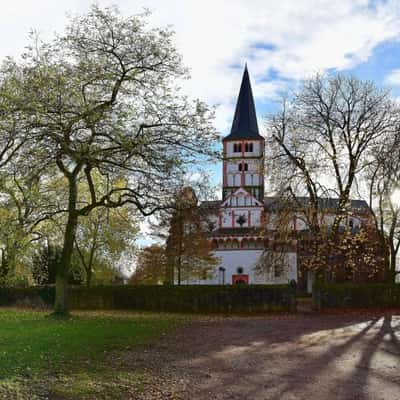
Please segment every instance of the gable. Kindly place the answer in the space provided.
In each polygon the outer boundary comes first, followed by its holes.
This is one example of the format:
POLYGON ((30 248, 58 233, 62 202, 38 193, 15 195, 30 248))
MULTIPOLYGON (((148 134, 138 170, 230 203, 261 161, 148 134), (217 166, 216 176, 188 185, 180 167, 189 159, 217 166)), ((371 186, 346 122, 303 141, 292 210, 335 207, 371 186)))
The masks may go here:
POLYGON ((263 203, 259 201, 252 195, 244 189, 240 188, 226 198, 226 200, 220 205, 223 207, 242 206, 240 207, 247 206, 259 206, 263 207, 263 203))

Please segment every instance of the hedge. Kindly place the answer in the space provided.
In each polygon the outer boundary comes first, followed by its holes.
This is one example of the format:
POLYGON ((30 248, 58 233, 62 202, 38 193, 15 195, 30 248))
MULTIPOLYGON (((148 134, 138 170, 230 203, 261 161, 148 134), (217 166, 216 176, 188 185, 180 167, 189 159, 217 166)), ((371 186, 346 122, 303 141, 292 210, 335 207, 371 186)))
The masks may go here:
POLYGON ((400 284, 387 284, 383 283, 365 284, 355 284, 351 283, 339 284, 330 284, 316 283, 313 288, 313 304, 315 309, 334 308, 358 308, 391 307, 400 307, 400 284))
MULTIPOLYGON (((152 311, 222 313, 236 312, 251 313, 278 311, 295 311, 295 295, 292 289, 287 285, 193 285, 171 286, 134 286, 94 286, 89 288, 82 286, 69 288, 68 295, 68 301, 70 309, 83 309, 102 310, 106 309, 127 310, 148 310, 152 311)), ((46 287, 14 288, 0 288, 0 305, 14 305, 51 306, 54 301, 54 287, 46 287)))

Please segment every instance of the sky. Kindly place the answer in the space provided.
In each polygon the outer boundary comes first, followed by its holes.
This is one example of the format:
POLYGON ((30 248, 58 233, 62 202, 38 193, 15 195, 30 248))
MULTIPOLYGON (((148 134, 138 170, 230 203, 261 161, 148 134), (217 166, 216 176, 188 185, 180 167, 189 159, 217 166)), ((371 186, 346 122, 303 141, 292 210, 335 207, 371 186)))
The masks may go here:
MULTIPOLYGON (((259 125, 262 132, 264 115, 276 110, 280 96, 294 89, 299 82, 317 72, 345 72, 363 79, 373 80, 380 86, 392 88, 394 96, 400 97, 400 1, 334 0, 164 0, 126 0, 100 1, 96 2, 102 6, 117 5, 123 15, 138 14, 145 8, 152 10, 151 23, 158 26, 170 25, 175 32, 175 43, 183 58, 184 64, 191 70, 191 79, 185 88, 188 94, 217 107, 215 125, 222 137, 229 132, 244 65, 247 61, 255 98, 259 125)), ((33 29, 39 32, 43 38, 50 38, 55 31, 61 32, 67 20, 66 14, 85 13, 93 1, 81 0, 0 0, 0 58, 19 55, 28 43, 29 31, 33 29)), ((215 184, 220 183, 222 166, 216 164, 211 170, 215 184)))

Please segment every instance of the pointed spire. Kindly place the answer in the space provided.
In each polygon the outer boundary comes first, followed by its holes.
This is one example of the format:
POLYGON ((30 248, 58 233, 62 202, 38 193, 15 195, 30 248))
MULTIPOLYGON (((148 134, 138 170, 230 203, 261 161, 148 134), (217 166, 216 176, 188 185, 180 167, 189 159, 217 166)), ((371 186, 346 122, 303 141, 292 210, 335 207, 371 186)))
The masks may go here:
POLYGON ((223 139, 259 139, 263 138, 259 134, 254 101, 250 81, 249 75, 246 62, 236 107, 234 117, 230 134, 223 139))

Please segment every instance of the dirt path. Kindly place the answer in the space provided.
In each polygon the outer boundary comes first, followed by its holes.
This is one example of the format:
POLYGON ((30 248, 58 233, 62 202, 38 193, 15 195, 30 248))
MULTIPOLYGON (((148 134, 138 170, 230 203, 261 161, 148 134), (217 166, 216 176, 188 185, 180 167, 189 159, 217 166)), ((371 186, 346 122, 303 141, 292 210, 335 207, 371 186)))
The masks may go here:
POLYGON ((198 321, 180 331, 176 335, 167 337, 145 353, 130 355, 132 366, 151 372, 154 379, 145 386, 143 399, 184 399, 207 400, 238 399, 242 400, 275 399, 347 399, 400 400, 400 314, 383 316, 371 315, 361 317, 356 315, 334 316, 290 316, 278 318, 239 318, 198 321))

